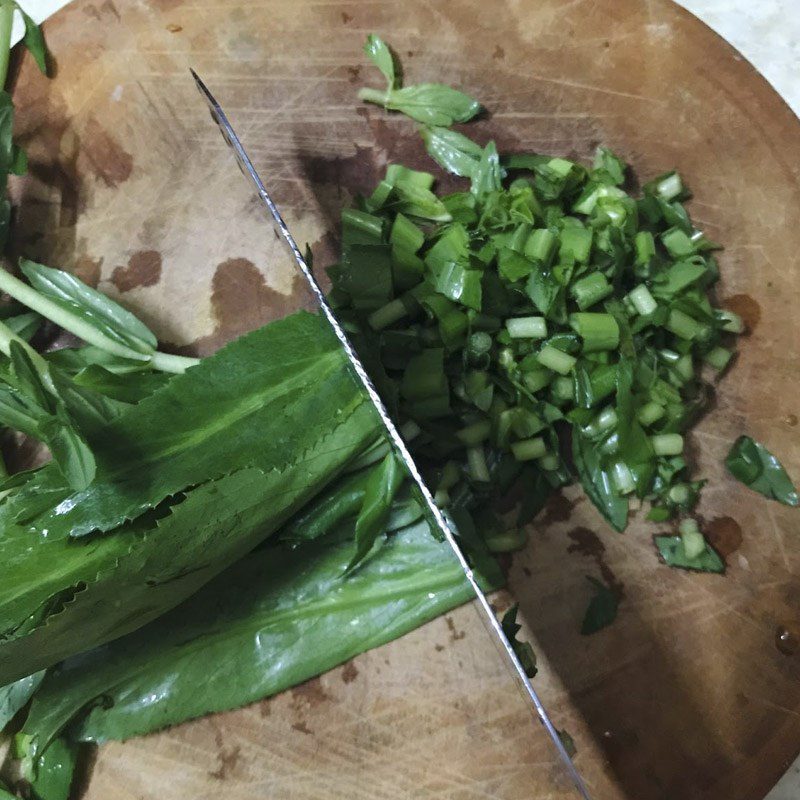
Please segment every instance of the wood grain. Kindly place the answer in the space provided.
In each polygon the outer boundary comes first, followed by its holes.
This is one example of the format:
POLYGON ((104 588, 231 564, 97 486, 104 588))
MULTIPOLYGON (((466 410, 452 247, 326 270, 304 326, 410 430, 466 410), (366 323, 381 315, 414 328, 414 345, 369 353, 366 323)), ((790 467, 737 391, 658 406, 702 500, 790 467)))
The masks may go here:
MULTIPOLYGON (((775 644, 778 631, 800 629, 800 545, 798 514, 739 488, 721 469, 721 459, 734 436, 746 431, 776 451, 793 474, 800 475, 800 317, 796 312, 800 275, 800 132, 797 119, 748 63, 688 13, 658 0, 454 0, 450 3, 318 0, 103 0, 77 0, 46 24, 58 74, 48 83, 25 60, 18 75, 19 136, 30 151, 31 175, 13 186, 20 205, 18 247, 29 256, 72 269, 132 307, 173 347, 205 353, 242 331, 309 302, 195 94, 187 68, 194 65, 223 102, 300 240, 312 243, 319 264, 332 259, 338 210, 357 192, 371 188, 389 160, 429 167, 412 124, 356 104, 356 86, 379 82, 359 53, 366 32, 385 32, 401 55, 410 79, 450 81, 482 99, 492 114, 471 128, 477 138, 495 137, 500 148, 587 157, 601 141, 627 157, 642 180, 675 166, 696 190, 690 211, 724 245, 720 298, 748 318, 750 331, 733 370, 719 386, 716 408, 691 437, 692 453, 709 482, 700 511, 730 565, 726 578, 670 571, 658 564, 651 542, 653 527, 638 520, 624 536, 611 532, 575 489, 550 504, 510 573, 511 588, 532 631, 542 667, 537 683, 555 718, 577 740, 577 761, 598 800, 759 800, 800 750, 800 654, 775 644), (590 589, 584 576, 605 573, 624 586, 625 599, 616 625, 589 639, 577 634, 590 589)), ((294 800, 427 797, 460 800, 571 797, 570 787, 476 616, 468 607, 284 695, 133 742, 101 748, 85 798, 287 798, 294 800)))

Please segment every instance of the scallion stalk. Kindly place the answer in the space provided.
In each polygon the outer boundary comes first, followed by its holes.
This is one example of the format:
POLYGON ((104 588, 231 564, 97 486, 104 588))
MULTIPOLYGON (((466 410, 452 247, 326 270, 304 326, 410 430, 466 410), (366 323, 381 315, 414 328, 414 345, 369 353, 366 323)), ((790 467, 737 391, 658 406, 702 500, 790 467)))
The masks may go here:
POLYGON ((664 406, 654 401, 650 401, 638 409, 637 414, 637 418, 640 423, 645 426, 649 426, 663 417, 665 413, 664 406))
POLYGON ((583 352, 592 352, 616 349, 619 345, 619 327, 617 321, 610 313, 577 312, 569 316, 570 325, 583 340, 583 352))
POLYGON ((633 492, 635 488, 635 481, 631 471, 625 463, 621 461, 616 461, 613 466, 611 472, 612 479, 615 486, 619 493, 623 495, 633 492))
POLYGON ((490 476, 486 460, 484 448, 481 446, 467 448, 467 468, 469 476, 475 481, 488 483, 490 480, 490 476))
POLYGON ((510 318, 506 320, 506 328, 510 336, 515 339, 522 338, 536 339, 545 338, 547 335, 547 325, 544 317, 538 316, 529 316, 525 317, 510 318))
POLYGON ((717 346, 708 352, 704 357, 705 362, 720 371, 725 369, 729 363, 733 355, 732 351, 722 346, 717 346))
POLYGON ((484 441, 489 438, 491 426, 489 419, 482 420, 459 430, 456 434, 457 438, 467 447, 475 447, 484 441))
POLYGON ((527 461, 541 458, 547 454, 547 448, 544 440, 541 436, 518 441, 511 444, 511 451, 514 457, 518 461, 527 461))
POLYGON ((658 307, 657 303, 651 294, 648 288, 644 284, 640 284, 630 291, 628 296, 636 311, 641 315, 646 316, 653 313, 658 307))
POLYGON ((407 315, 408 311, 401 298, 396 298, 373 312, 367 318, 368 323, 373 330, 378 331, 383 329, 397 322, 407 315))
POLYGON ((690 341, 700 335, 703 326, 687 314, 678 309, 671 309, 669 313, 665 327, 677 336, 690 341))
POLYGON ((576 363, 576 359, 572 356, 550 345, 545 345, 537 355, 538 362, 543 366, 556 372, 562 375, 568 374, 574 367, 576 363))
POLYGON ((679 455, 683 452, 684 446, 684 442, 683 438, 680 434, 672 433, 664 434, 651 436, 650 440, 654 453, 658 456, 672 456, 679 455))
POLYGON ((580 310, 582 311, 594 305, 611 294, 613 289, 606 278, 601 272, 592 272, 574 283, 571 288, 572 294, 580 310))

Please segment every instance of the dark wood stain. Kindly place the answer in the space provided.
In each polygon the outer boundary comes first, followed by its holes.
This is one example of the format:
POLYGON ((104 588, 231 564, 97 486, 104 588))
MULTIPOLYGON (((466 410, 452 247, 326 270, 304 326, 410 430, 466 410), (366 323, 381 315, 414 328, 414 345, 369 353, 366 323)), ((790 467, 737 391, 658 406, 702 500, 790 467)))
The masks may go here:
POLYGON ((210 777, 222 781, 229 777, 230 773, 234 770, 238 763, 241 750, 239 746, 228 748, 224 746, 224 740, 221 731, 217 730, 215 734, 215 740, 218 751, 217 755, 218 763, 217 769, 209 772, 210 777))
POLYGON ((798 416, 795 414, 787 414, 783 420, 786 425, 790 427, 795 427, 798 423, 798 416))
POLYGON ((361 65, 355 65, 353 66, 348 66, 347 71, 349 75, 348 81, 352 84, 358 84, 361 80, 361 73, 362 69, 361 65))
POLYGON ((179 351, 205 356, 215 351, 227 342, 270 321, 277 319, 302 308, 314 309, 313 299, 298 275, 294 277, 292 292, 286 295, 267 286, 263 275, 252 262, 244 258, 231 258, 218 265, 212 280, 212 309, 216 324, 212 333, 195 341, 192 345, 180 348, 179 351))
POLYGON ((566 548, 568 553, 574 552, 594 560, 599 570, 604 583, 621 599, 625 597, 624 585, 616 576, 605 560, 606 548, 595 532, 588 528, 582 526, 578 526, 568 532, 568 536, 573 543, 566 548))
POLYGON ((723 307, 736 313, 741 317, 746 326, 747 332, 751 332, 755 329, 759 322, 761 317, 761 307, 752 297, 746 294, 736 294, 725 299, 722 303, 723 307))
POLYGON ((347 24, 352 21, 353 17, 345 11, 341 12, 341 19, 343 24, 347 24))
POLYGON ((539 524, 543 526, 548 526, 554 523, 560 523, 568 521, 572 515, 573 509, 582 499, 582 497, 576 499, 574 502, 569 500, 562 492, 558 492, 549 497, 542 512, 539 524))
POLYGON ((162 258, 160 252, 153 250, 145 250, 134 253, 130 258, 126 267, 119 266, 114 269, 110 281, 123 293, 139 287, 155 286, 160 280, 162 268, 162 258))
POLYGON ((743 535, 741 527, 732 517, 722 516, 713 519, 703 526, 703 530, 710 543, 724 560, 741 547, 743 540, 743 535))
POLYGON ((346 685, 351 683, 359 676, 359 672, 353 660, 350 660, 344 666, 341 675, 342 680, 346 685))
POLYGON ((308 728, 307 724, 303 720, 292 724, 291 728, 306 735, 313 735, 312 730, 308 728))
POLYGON ((80 153, 78 161, 79 171, 81 166, 101 180, 109 187, 115 187, 127 180, 130 176, 133 168, 133 159, 130 153, 123 149, 109 133, 94 118, 90 118, 82 132, 80 153))
POLYGON ((322 685, 320 677, 315 677, 295 687, 290 690, 292 698, 296 703, 307 704, 310 708, 315 708, 331 700, 331 696, 327 693, 322 685))
POLYGON ((183 30, 182 26, 174 23, 171 23, 166 26, 166 30, 171 33, 178 33, 183 30))
POLYGON ((271 701, 270 698, 268 698, 263 700, 258 703, 259 714, 261 718, 266 718, 272 715, 271 701))
POLYGON ((442 652, 445 648, 445 646, 438 643, 434 645, 434 648, 436 652, 442 652))
POLYGON ((92 288, 96 288, 100 280, 103 258, 95 259, 85 255, 78 257, 70 271, 77 277, 92 288))
POLYGON ((503 48, 499 45, 496 45, 492 55, 492 58, 496 60, 501 60, 505 59, 505 52, 503 48))
POLYGON ((448 629, 450 632, 450 641, 454 643, 465 638, 467 633, 463 630, 459 631, 456 628, 454 620, 450 616, 446 616, 445 619, 448 629))

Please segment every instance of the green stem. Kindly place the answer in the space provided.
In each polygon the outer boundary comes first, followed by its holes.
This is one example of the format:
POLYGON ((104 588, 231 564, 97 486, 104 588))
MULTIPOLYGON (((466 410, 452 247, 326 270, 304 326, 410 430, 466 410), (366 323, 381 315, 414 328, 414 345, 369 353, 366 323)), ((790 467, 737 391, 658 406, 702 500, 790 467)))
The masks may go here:
MULTIPOLYGON (((150 362, 153 368, 166 372, 179 373, 200 362, 196 359, 158 352, 144 353, 132 349, 108 337, 92 325, 59 305, 27 284, 12 275, 4 269, 0 268, 0 288, 15 299, 84 341, 114 355, 132 360, 150 362)), ((10 336, 22 343, 31 353, 35 353, 27 344, 3 325, 0 329, 0 351, 7 353, 10 346, 10 336)))
POLYGON ((187 369, 200 363, 199 359, 195 358, 169 354, 157 351, 152 354, 150 363, 153 368, 161 371, 175 373, 182 373, 187 369))
POLYGON ((358 96, 362 101, 369 102, 386 107, 389 99, 389 91, 382 91, 365 87, 358 91, 358 96))
POLYGON ((8 2, 0 3, 0 88, 4 88, 6 83, 11 47, 11 36, 13 23, 14 7, 13 3, 8 2))

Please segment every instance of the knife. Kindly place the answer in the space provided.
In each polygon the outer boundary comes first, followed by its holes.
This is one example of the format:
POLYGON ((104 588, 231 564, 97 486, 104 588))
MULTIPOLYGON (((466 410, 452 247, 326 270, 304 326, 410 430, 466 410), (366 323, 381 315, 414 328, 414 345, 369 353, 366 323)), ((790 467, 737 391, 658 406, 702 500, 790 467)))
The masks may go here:
POLYGON ((319 304, 323 313, 341 344, 358 379, 373 404, 391 442, 415 483, 431 515, 456 557, 488 623, 513 667, 540 721, 546 729, 578 792, 584 800, 591 800, 587 789, 547 712, 525 671, 457 541, 449 522, 428 489, 414 460, 378 393, 298 246, 223 110, 197 73, 192 69, 191 74, 226 142, 232 149, 240 169, 253 185, 260 199, 268 211, 276 232, 288 247, 293 258, 309 285, 319 304))

